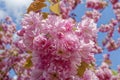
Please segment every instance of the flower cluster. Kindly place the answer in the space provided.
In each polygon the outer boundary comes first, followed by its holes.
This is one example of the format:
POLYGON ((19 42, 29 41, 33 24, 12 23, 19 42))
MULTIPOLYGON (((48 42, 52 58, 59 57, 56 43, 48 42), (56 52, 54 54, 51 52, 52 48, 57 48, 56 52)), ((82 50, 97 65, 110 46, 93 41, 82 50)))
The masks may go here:
POLYGON ((16 30, 15 28, 16 28, 15 24, 13 23, 10 17, 6 17, 6 18, 0 25, 0 50, 5 48, 5 45, 10 44, 11 44, 13 40, 13 36, 16 30))
MULTIPOLYGON (((101 26, 99 28, 99 32, 105 33, 106 31, 107 35, 103 41, 103 46, 104 46, 109 50, 107 51, 112 51, 118 49, 120 46, 119 41, 119 37, 118 40, 115 42, 113 38, 114 32, 116 30, 116 26, 118 29, 119 27, 117 27, 118 21, 119 23, 119 21, 115 19, 111 19, 111 21, 107 24, 101 24, 101 26)), ((119 31, 118 30, 118 32, 119 32, 119 31)))
POLYGON ((96 10, 92 10, 94 11, 86 11, 85 16, 83 16, 83 18, 86 17, 90 18, 94 20, 94 22, 97 22, 101 16, 101 14, 96 10))
POLYGON ((31 79, 34 80, 36 80, 36 78, 40 80, 41 80, 43 79, 48 80, 58 79, 63 80, 71 79, 78 74, 77 73, 78 66, 80 66, 83 61, 87 63, 95 62, 93 50, 95 49, 95 44, 94 40, 96 39, 97 34, 97 30, 96 25, 92 19, 88 18, 84 18, 81 22, 77 23, 73 22, 75 21, 70 18, 66 19, 63 19, 60 17, 52 15, 49 15, 47 19, 43 19, 42 17, 43 16, 38 13, 30 12, 30 14, 26 14, 22 22, 23 27, 22 30, 18 31, 18 35, 20 35, 22 40, 26 47, 28 49, 32 51, 32 60, 34 67, 31 75, 32 75, 31 79))
POLYGON ((105 8, 107 4, 107 2, 102 0, 87 0, 87 4, 86 2, 88 8, 92 8, 98 10, 105 8))
POLYGON ((104 56, 104 59, 101 65, 101 66, 98 67, 95 71, 95 73, 98 78, 98 80, 119 80, 120 79, 120 75, 119 68, 120 68, 118 65, 118 71, 112 70, 110 68, 111 64, 111 60, 110 59, 109 60, 110 56, 109 54, 102 55, 104 56))
POLYGON ((112 2, 114 12, 118 21, 120 22, 120 2, 117 0, 111 0, 111 4, 112 2))
MULTIPOLYGON (((107 24, 101 25, 98 29, 97 27, 97 23, 101 15, 100 10, 105 8, 109 3, 105 1, 101 0, 87 0, 86 3, 87 8, 93 8, 89 10, 91 11, 86 11, 84 16, 82 17, 80 22, 75 21, 75 19, 72 19, 69 15, 71 11, 75 9, 75 7, 83 0, 50 0, 52 8, 50 8, 51 12, 47 14, 42 13, 42 12, 41 8, 39 14, 36 10, 36 7, 39 11, 39 7, 43 7, 45 6, 40 6, 36 3, 32 4, 32 7, 28 14, 25 14, 21 24, 22 24, 22 29, 18 31, 16 31, 15 27, 16 27, 10 17, 6 17, 6 19, 1 23, 0 24, 0 80, 14 80, 9 74, 11 70, 13 70, 17 76, 15 80, 120 80, 120 66, 118 66, 118 71, 113 71, 115 70, 110 69, 110 67, 112 63, 110 59, 110 55, 105 53, 104 58, 104 59, 101 65, 97 66, 95 63, 96 60, 94 56, 97 53, 102 53, 102 49, 99 45, 98 47, 97 37, 97 33, 100 32, 107 33, 107 35, 103 41, 103 46, 105 46, 109 52, 117 49, 120 48, 120 40, 119 38, 117 42, 113 38, 114 32, 118 27, 118 33, 120 33, 120 16, 119 11, 120 13, 120 7, 119 0, 110 0, 112 4, 114 12, 116 16, 116 19, 111 19, 111 21, 107 24), (57 14, 54 11, 52 12, 53 7, 58 11, 57 14), (16 34, 15 32, 17 32, 17 36, 16 34), (31 12, 34 11, 36 12, 31 12)), ((42 4, 46 1, 44 0, 33 0, 39 2, 42 4)))
POLYGON ((21 54, 25 52, 25 53, 28 53, 26 52, 25 51, 25 47, 24 45, 22 41, 23 40, 19 40, 19 41, 15 39, 17 38, 15 33, 16 31, 16 26, 15 24, 10 17, 6 17, 0 24, 0 80, 12 80, 11 75, 10 77, 11 73, 10 75, 9 73, 12 69, 14 73, 14 70, 16 74, 19 80, 20 80, 21 77, 22 80, 24 80, 22 79, 27 80, 23 78, 26 77, 28 77, 28 74, 30 70, 28 70, 25 68, 26 64, 25 65, 27 58, 28 60, 30 56, 29 54, 21 54))
POLYGON ((118 66, 118 70, 114 70, 110 69, 111 64, 111 60, 110 59, 109 60, 110 56, 111 55, 107 54, 102 55, 104 56, 104 59, 102 63, 99 67, 94 67, 96 66, 93 67, 92 65, 91 69, 89 68, 90 69, 86 69, 86 71, 84 73, 83 77, 81 78, 76 77, 75 80, 119 80, 120 78, 120 66, 118 66))
POLYGON ((14 64, 20 60, 20 58, 16 56, 13 56, 17 53, 16 52, 12 46, 14 44, 13 41, 14 41, 13 38, 14 34, 16 30, 16 27, 14 23, 10 17, 6 17, 0 24, 0 80, 10 80, 9 73, 9 71, 13 68, 14 64))
POLYGON ((82 1, 80 0, 61 0, 60 3, 60 10, 63 18, 68 18, 70 14, 70 12, 82 1))

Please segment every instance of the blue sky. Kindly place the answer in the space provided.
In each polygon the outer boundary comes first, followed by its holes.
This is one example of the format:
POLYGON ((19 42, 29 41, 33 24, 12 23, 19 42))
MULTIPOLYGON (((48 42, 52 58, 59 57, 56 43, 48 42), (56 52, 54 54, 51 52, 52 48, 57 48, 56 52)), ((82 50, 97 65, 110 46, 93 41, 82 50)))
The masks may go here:
MULTIPOLYGON (((21 28, 20 23, 21 18, 22 18, 24 13, 26 12, 26 8, 29 6, 32 1, 33 0, 0 0, 0 19, 2 19, 6 16, 8 16, 8 15, 12 17, 15 23, 16 22, 18 24, 17 29, 20 29, 21 28)), ((104 24, 108 23, 111 18, 115 18, 115 16, 112 10, 112 7, 110 3, 102 12, 102 16, 101 16, 100 20, 99 20, 97 25, 100 26, 100 24, 104 24)), ((120 56, 120 49, 119 49, 115 51, 109 52, 105 49, 103 53, 101 54, 109 53, 111 55, 110 58, 111 59, 113 64, 112 64, 111 68, 116 69, 117 69, 117 65, 120 64, 120 58, 119 60, 120 56)), ((85 10, 88 10, 86 9, 84 4, 80 4, 82 5, 78 5, 76 9, 73 11, 71 12, 74 13, 77 15, 76 20, 79 21, 80 21, 81 17, 85 12, 85 10)), ((102 40, 105 36, 105 34, 99 33, 98 32, 99 37, 98 35, 98 40, 99 44, 100 44, 102 40)), ((99 65, 102 60, 102 55, 100 54, 95 56, 97 60, 97 62, 99 65)), ((114 35, 114 39, 116 40, 119 36, 120 38, 120 34, 119 34, 115 32, 114 35)), ((48 11, 48 9, 46 10, 45 8, 44 11, 48 11)))

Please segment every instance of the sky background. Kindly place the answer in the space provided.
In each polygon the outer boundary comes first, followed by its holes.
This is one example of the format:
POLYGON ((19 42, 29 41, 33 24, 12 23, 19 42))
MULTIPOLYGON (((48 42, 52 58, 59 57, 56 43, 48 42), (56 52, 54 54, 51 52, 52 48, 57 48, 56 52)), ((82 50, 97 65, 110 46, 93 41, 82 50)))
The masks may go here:
MULTIPOLYGON (((33 0, 0 0, 0 19, 2 19, 6 16, 11 16, 14 22, 17 23, 17 29, 20 29, 21 28, 20 23, 21 20, 23 16, 26 12, 27 7, 29 6, 32 1, 33 0)), ((101 54, 99 54, 95 56, 97 61, 98 66, 101 63, 102 59, 102 55, 106 53, 109 53, 110 55, 110 59, 112 60, 112 64, 111 68, 113 69, 117 69, 117 65, 119 65, 120 63, 120 49, 118 49, 115 51, 109 52, 105 49, 103 53, 101 54)), ((111 4, 109 2, 109 4, 102 12, 101 10, 102 15, 100 19, 97 24, 98 28, 100 25, 101 24, 105 24, 109 22, 111 18, 115 18, 114 12, 113 12, 111 4)), ((74 10, 70 13, 74 13, 78 16, 75 17, 77 21, 80 21, 82 16, 85 12, 85 11, 89 9, 86 8, 84 3, 83 3, 79 5, 78 5, 75 10, 74 10)), ((101 46, 102 46, 101 43, 106 34, 100 33, 98 33, 98 41, 101 46)), ((116 31, 114 34, 114 38, 116 41, 118 37, 119 39, 120 35, 120 33, 119 35, 116 31)), ((47 8, 43 9, 44 12, 49 11, 49 10, 50 9, 47 8)), ((12 70, 11 69, 11 74, 14 74, 12 70)))

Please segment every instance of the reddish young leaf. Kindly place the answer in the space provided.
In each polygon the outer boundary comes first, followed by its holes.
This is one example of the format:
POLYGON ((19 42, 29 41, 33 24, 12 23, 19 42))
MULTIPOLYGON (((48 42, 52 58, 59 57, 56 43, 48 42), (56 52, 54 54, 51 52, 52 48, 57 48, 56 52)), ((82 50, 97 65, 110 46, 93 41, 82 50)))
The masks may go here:
POLYGON ((44 0, 37 0, 33 2, 32 2, 28 9, 27 8, 27 12, 28 14, 31 10, 32 11, 36 12, 47 6, 44 2, 44 0))

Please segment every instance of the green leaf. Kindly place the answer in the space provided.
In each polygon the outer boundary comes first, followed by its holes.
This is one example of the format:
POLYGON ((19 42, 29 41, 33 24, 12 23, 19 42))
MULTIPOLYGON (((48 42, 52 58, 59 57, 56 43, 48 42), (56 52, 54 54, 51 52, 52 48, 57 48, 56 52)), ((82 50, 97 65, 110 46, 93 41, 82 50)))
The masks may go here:
POLYGON ((61 0, 57 0, 51 1, 53 0, 47 0, 52 4, 59 2, 61 0))
POLYGON ((60 15, 60 8, 59 3, 60 2, 56 3, 50 6, 50 10, 54 13, 58 15, 60 15))
POLYGON ((26 53, 31 54, 32 54, 32 51, 31 50, 27 50, 26 53))
POLYGON ((0 25, 0 31, 4 30, 3 29, 0 25))
POLYGON ((86 69, 88 68, 89 64, 88 64, 85 62, 81 62, 81 64, 82 65, 78 66, 77 72, 78 70, 77 75, 81 77, 82 77, 86 69))
POLYGON ((48 16, 49 14, 50 13, 43 12, 42 11, 42 15, 45 20, 48 16))
POLYGON ((23 66, 25 68, 30 68, 34 65, 33 64, 31 60, 32 57, 30 55, 30 58, 29 56, 23 66))
POLYGON ((112 74, 116 76, 118 73, 117 71, 113 70, 112 69, 112 74))

